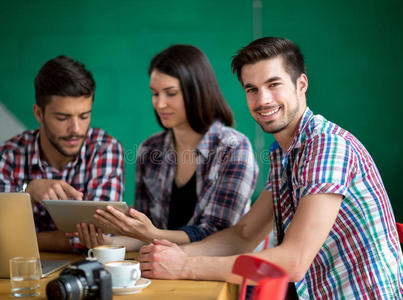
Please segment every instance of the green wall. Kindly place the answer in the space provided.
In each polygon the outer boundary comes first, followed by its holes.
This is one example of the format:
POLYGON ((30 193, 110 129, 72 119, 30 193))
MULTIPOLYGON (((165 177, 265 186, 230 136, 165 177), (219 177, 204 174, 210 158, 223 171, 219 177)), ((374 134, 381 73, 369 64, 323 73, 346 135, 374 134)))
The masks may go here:
POLYGON ((306 1, 286 0, 287 1, 265 1, 263 8, 263 34, 288 37, 300 45, 305 55, 309 82, 308 97, 308 104, 315 113, 319 113, 354 134, 363 143, 374 159, 381 174, 392 204, 397 220, 403 223, 403 198, 400 189, 403 167, 403 117, 403 101, 400 89, 403 69, 403 17, 403 0, 367 1, 316 1, 310 0, 306 1))
MULTIPOLYGON (((253 143, 260 138, 264 140, 263 149, 267 149, 273 138, 258 129, 249 114, 242 89, 230 70, 231 55, 254 38, 253 0, 215 1, 211 0, 177 1, 156 0, 140 1, 85 1, 40 1, 17 1, 0 2, 0 99, 29 129, 38 127, 31 110, 34 100, 33 79, 44 61, 63 53, 85 63, 93 73, 98 86, 93 111, 92 126, 102 127, 121 141, 126 150, 126 185, 125 202, 133 203, 134 185, 135 155, 138 145, 151 134, 160 130, 154 118, 148 84, 147 67, 152 56, 169 45, 176 43, 192 44, 201 48, 208 56, 216 72, 220 86, 235 114, 238 129, 246 134, 253 143)), ((284 36, 292 39, 300 45, 306 57, 309 81, 308 103, 311 109, 344 127, 358 137, 372 154, 381 172, 397 218, 403 221, 403 206, 398 188, 403 161, 400 153, 403 145, 401 113, 403 106, 400 98, 399 71, 403 69, 402 40, 402 1, 338 1, 330 3, 323 1, 263 1, 261 15, 262 25, 257 28, 264 35, 284 36)), ((257 190, 261 191, 269 168, 262 149, 256 154, 262 167, 257 190)))

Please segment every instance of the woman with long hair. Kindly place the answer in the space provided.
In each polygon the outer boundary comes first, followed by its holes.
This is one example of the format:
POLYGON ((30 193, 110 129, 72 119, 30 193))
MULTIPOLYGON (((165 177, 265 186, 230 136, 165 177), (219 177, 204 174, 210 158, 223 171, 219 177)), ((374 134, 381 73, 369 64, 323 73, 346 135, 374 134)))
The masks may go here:
MULTIPOLYGON (((158 122, 164 130, 152 136, 142 143, 138 150, 136 160, 136 187, 134 208, 130 208, 128 216, 111 207, 104 210, 98 210, 95 216, 99 222, 108 227, 116 234, 149 243, 155 239, 165 239, 180 244, 201 240, 212 233, 235 224, 249 209, 251 197, 255 186, 258 170, 250 143, 247 137, 231 127, 234 121, 232 112, 220 90, 213 69, 204 53, 192 45, 173 45, 156 55, 152 60, 149 67, 150 85, 153 106, 158 122)), ((96 231, 92 225, 88 228, 85 224, 77 226, 81 240, 88 247, 105 243, 123 243, 124 238, 116 236, 112 238, 102 235, 100 230, 96 231)), ((129 248, 138 248, 139 244, 133 241, 129 248)))

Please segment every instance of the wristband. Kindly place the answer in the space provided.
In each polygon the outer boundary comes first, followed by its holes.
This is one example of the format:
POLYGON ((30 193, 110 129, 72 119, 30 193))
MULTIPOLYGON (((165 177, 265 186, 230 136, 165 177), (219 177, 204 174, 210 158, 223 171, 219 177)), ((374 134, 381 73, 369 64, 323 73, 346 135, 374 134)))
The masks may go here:
POLYGON ((21 190, 19 191, 22 192, 26 192, 27 184, 28 183, 24 183, 21 190))

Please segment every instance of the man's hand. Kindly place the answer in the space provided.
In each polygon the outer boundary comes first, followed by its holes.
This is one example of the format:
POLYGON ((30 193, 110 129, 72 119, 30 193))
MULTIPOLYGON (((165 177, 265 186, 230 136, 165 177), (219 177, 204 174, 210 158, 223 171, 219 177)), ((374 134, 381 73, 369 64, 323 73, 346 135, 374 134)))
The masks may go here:
POLYGON ((190 277, 184 272, 188 257, 186 253, 177 245, 166 240, 154 240, 151 244, 143 246, 140 250, 139 260, 141 268, 142 276, 149 278, 174 279, 187 279, 190 277))
POLYGON ((92 224, 87 225, 86 223, 76 224, 77 232, 71 233, 66 233, 67 238, 68 237, 77 237, 81 240, 80 241, 81 244, 89 249, 99 245, 112 244, 113 242, 113 238, 109 236, 103 234, 102 230, 99 228, 97 228, 92 224))
POLYGON ((97 208, 96 213, 94 216, 100 223, 109 228, 115 233, 119 235, 129 236, 143 241, 148 242, 152 241, 157 234, 158 229, 154 226, 148 217, 144 214, 132 208, 129 209, 129 216, 114 208, 110 206, 106 206, 106 210, 98 209, 97 208))
POLYGON ((30 194, 32 201, 40 203, 44 200, 67 200, 71 199, 78 200, 82 200, 83 193, 78 191, 70 185, 62 180, 42 179, 38 179, 30 182, 26 188, 26 192, 30 194))

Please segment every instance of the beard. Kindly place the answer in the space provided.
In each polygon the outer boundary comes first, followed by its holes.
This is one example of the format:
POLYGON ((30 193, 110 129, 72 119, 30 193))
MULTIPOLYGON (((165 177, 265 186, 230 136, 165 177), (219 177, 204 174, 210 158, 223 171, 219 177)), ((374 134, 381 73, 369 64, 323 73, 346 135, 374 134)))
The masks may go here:
POLYGON ((74 134, 68 136, 62 137, 64 136, 59 136, 59 137, 50 130, 46 123, 45 119, 43 117, 43 123, 45 131, 46 136, 51 145, 62 155, 68 158, 73 158, 77 156, 84 142, 84 138, 86 134, 82 135, 74 134), (64 140, 71 139, 74 138, 78 138, 82 139, 81 143, 76 152, 69 152, 65 149, 64 148, 59 141, 60 140, 64 140))
MULTIPOLYGON (((281 106, 281 111, 280 112, 284 114, 279 118, 281 119, 265 122, 259 122, 257 117, 256 121, 260 126, 265 133, 269 133, 274 134, 278 133, 284 130, 296 119, 298 114, 300 110, 300 104, 298 100, 298 98, 296 104, 296 105, 288 111, 287 115, 286 116, 284 110, 284 106, 281 106)), ((258 111, 263 109, 263 107, 258 107, 260 108, 255 109, 255 113, 259 112, 258 111)))
POLYGON ((257 122, 265 133, 268 133, 275 134, 282 131, 283 130, 288 127, 289 123, 285 123, 283 122, 274 128, 271 128, 270 123, 273 123, 271 122, 267 122, 262 124, 262 123, 257 122))

